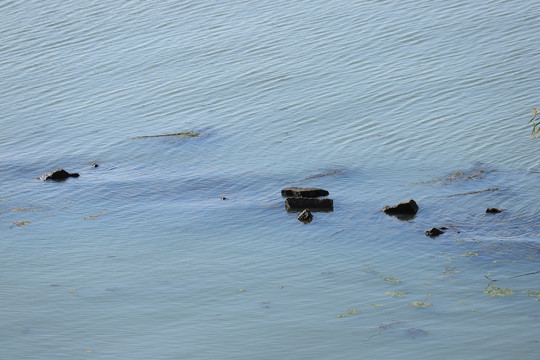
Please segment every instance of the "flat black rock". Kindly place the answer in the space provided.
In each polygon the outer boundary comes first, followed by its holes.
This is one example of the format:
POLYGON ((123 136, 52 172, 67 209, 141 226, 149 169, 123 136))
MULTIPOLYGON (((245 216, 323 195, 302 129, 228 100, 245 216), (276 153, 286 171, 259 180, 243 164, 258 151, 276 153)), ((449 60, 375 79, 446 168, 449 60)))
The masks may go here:
POLYGON ((75 177, 75 178, 79 177, 79 173, 69 173, 66 171, 62 169, 58 169, 51 172, 45 174, 39 177, 38 179, 43 181, 47 180, 58 181, 63 181, 70 177, 75 177))
POLYGON ((411 199, 411 200, 406 201, 398 204, 394 206, 386 206, 382 208, 382 211, 389 215, 395 215, 399 216, 402 215, 409 216, 413 216, 417 213, 419 208, 415 201, 411 199))
POLYGON ((502 212, 502 211, 496 208, 488 208, 487 210, 486 208, 486 213, 498 213, 502 212))
POLYGON ((425 234, 430 237, 435 237, 440 235, 444 233, 443 229, 447 229, 445 228, 439 228, 433 227, 433 228, 427 231, 425 231, 425 234))
POLYGON ((321 199, 317 198, 289 197, 285 201, 285 206, 287 211, 302 211, 306 209, 312 211, 333 211, 333 200, 326 198, 321 199))
POLYGON ((307 209, 306 209, 298 216, 298 220, 306 224, 311 222, 313 220, 313 216, 311 212, 307 209))
POLYGON ((289 187, 281 190, 282 196, 289 197, 295 197, 314 198, 322 196, 326 196, 330 194, 327 190, 316 188, 305 188, 293 187, 289 187))

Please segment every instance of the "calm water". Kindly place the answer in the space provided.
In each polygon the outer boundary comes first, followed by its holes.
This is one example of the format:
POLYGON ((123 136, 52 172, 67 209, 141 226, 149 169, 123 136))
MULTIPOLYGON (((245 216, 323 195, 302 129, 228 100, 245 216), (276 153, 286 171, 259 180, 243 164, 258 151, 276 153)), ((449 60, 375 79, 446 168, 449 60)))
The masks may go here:
POLYGON ((408 359, 431 358, 451 359, 540 358, 540 274, 510 277, 540 271, 539 204, 540 142, 529 138, 530 108, 540 106, 540 3, 536 1, 180 1, 9 1, 0 3, 0 359, 408 359), (284 210, 280 189, 290 185, 328 188, 335 203, 334 213, 315 213, 314 222, 305 226, 284 210), (402 221, 385 215, 380 208, 414 197, 421 209, 412 221, 402 221), (62 183, 40 182, 37 176, 60 167, 82 176, 62 183), (198 137, 136 137, 188 131, 199 133, 198 137), (447 226, 447 232, 434 240, 423 233, 434 226, 447 226), (502 208, 502 214, 484 214, 487 207, 502 208))

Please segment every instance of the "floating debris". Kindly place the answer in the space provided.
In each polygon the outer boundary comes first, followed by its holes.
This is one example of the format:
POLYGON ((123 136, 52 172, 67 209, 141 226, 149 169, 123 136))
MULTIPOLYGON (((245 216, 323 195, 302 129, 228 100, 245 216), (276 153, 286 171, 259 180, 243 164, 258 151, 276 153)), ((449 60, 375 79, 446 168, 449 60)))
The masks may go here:
POLYGON ((394 297, 403 297, 403 296, 406 292, 403 290, 399 291, 393 292, 386 292, 385 295, 388 295, 394 297))
POLYGON ((105 211, 103 211, 97 214, 91 215, 84 218, 84 220, 93 220, 97 218, 102 215, 108 213, 105 211))
POLYGON ((187 138, 190 137, 196 137, 200 136, 200 133, 192 131, 187 132, 174 133, 166 134, 153 135, 145 136, 140 136, 132 138, 133 139, 144 139, 149 138, 168 137, 176 137, 174 136, 187 138))
POLYGON ((474 191, 449 195, 446 197, 452 197, 459 196, 476 194, 480 193, 491 192, 499 191, 501 189, 497 188, 491 188, 483 190, 475 191, 474 191))
POLYGON ((19 227, 23 227, 29 224, 30 224, 30 222, 26 220, 19 220, 21 221, 17 221, 13 222, 13 224, 19 227))

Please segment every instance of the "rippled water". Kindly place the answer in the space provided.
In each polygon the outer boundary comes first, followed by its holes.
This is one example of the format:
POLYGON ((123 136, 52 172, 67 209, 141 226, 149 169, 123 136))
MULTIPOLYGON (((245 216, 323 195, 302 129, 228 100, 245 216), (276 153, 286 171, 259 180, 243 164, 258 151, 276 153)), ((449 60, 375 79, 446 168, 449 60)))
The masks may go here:
POLYGON ((0 358, 11 359, 277 359, 429 358, 460 359, 510 358, 537 359, 540 355, 540 284, 538 220, 539 141, 528 138, 531 107, 539 106, 540 4, 536 1, 225 1, 12 1, 0 3, 0 257, 0 358), (317 213, 307 226, 285 211, 280 191, 285 186, 316 186, 328 189, 336 207, 329 213, 317 213), (414 219, 406 222, 383 214, 380 208, 414 197, 421 209, 414 219), (37 176, 57 168, 80 173, 80 177, 59 183, 38 181, 37 176), (449 229, 438 238, 425 237, 424 231, 438 225, 449 229), (191 131, 199 136, 140 137, 191 131), (501 214, 485 214, 487 206, 504 209, 501 214))

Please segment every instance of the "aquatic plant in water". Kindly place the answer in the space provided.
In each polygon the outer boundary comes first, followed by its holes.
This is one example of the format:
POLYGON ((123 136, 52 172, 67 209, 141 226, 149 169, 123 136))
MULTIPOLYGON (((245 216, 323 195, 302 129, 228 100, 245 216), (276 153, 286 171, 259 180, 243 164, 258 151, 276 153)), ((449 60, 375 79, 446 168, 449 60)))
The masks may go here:
POLYGON ((492 297, 503 297, 510 296, 514 294, 514 289, 508 288, 502 288, 498 287, 493 284, 489 284, 484 291, 484 293, 488 294, 492 297))
POLYGON ((349 317, 355 315, 357 315, 359 312, 357 308, 349 308, 346 313, 337 315, 336 317, 341 318, 349 317))

